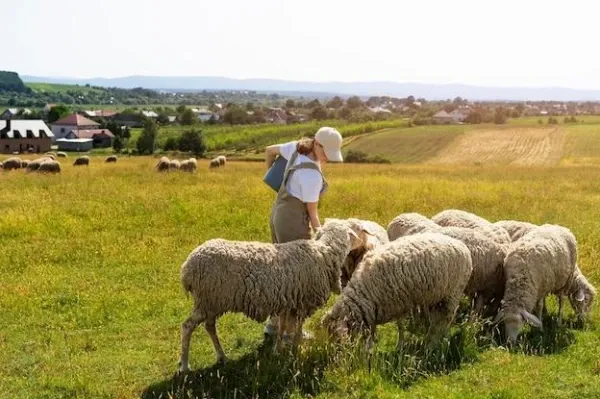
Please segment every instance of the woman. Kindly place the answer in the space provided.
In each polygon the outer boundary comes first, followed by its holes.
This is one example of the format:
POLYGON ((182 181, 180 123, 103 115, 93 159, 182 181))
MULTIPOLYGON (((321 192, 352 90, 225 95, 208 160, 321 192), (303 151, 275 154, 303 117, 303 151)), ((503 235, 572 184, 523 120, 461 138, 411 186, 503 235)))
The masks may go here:
MULTIPOLYGON (((321 227, 318 211, 319 198, 327 188, 327 184, 321 172, 321 165, 327 162, 343 162, 341 151, 342 136, 335 128, 323 127, 318 130, 313 139, 306 139, 299 141, 294 141, 279 145, 273 145, 266 148, 266 163, 267 169, 271 166, 278 155, 284 157, 288 162, 285 175, 272 210, 270 220, 270 226, 273 243, 283 243, 299 239, 311 239, 311 228, 315 233, 321 227)), ((265 334, 273 336, 276 332, 276 321, 272 317, 265 328, 265 334)))

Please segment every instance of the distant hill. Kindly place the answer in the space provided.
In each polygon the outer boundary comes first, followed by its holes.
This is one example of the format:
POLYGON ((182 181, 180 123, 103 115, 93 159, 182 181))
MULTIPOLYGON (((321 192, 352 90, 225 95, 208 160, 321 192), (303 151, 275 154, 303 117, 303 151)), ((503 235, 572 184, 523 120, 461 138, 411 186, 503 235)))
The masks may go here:
POLYGON ((0 92, 9 92, 26 93, 30 91, 23 82, 17 73, 13 72, 4 71, 0 71, 0 92))
POLYGON ((541 101, 545 100, 568 101, 600 101, 600 90, 584 90, 554 87, 542 88, 514 87, 485 87, 457 84, 433 84, 386 82, 309 82, 266 79, 235 79, 220 77, 197 76, 193 77, 143 76, 133 76, 114 78, 93 78, 87 79, 23 76, 24 81, 33 82, 72 84, 127 88, 141 87, 151 89, 196 91, 203 90, 251 90, 264 92, 283 93, 293 92, 297 95, 314 96, 318 93, 367 96, 386 95, 400 97, 414 96, 434 100, 451 99, 458 96, 472 100, 541 101))

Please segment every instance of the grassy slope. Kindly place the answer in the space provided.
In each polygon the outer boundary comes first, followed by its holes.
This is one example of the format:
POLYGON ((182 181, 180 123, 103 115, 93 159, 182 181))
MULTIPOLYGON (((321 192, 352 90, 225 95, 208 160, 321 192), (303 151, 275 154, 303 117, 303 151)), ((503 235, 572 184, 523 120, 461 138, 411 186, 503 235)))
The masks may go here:
POLYGON ((26 83, 26 86, 37 92, 55 92, 64 93, 68 91, 80 91, 99 92, 103 90, 84 86, 62 84, 40 83, 26 83))
MULTIPOLYGON (((268 241, 268 216, 274 195, 261 181, 263 166, 249 163, 230 163, 225 170, 209 172, 206 163, 202 161, 197 175, 171 174, 157 175, 152 169, 155 158, 123 158, 115 165, 93 162, 89 168, 75 169, 65 163, 62 176, 25 175, 19 171, 0 174, 4 194, 0 198, 0 274, 0 389, 4 397, 26 397, 133 398, 152 386, 146 397, 164 397, 172 389, 178 351, 179 325, 190 311, 191 301, 184 296, 178 282, 180 265, 196 244, 213 237, 268 241)), ((322 398, 366 397, 493 398, 592 398, 600 392, 599 310, 596 304, 588 331, 573 327, 558 329, 547 319, 547 335, 529 334, 524 350, 510 354, 490 343, 485 333, 475 340, 468 324, 454 332, 451 349, 431 364, 423 363, 411 348, 402 357, 393 353, 394 327, 384 325, 380 344, 369 374, 366 362, 346 354, 335 357, 318 343, 306 344, 298 362, 275 356, 261 345, 262 326, 236 314, 219 319, 219 335, 232 363, 224 368, 211 368, 215 356, 206 333, 200 327, 193 336, 191 364, 196 371, 187 383, 193 395, 201 396, 202 388, 214 397, 247 397, 256 392, 262 397, 303 397, 311 393, 322 398)), ((414 211, 429 215, 446 208, 463 208, 493 220, 508 218, 564 224, 574 231, 580 243, 580 265, 594 284, 600 284, 596 261, 600 245, 600 169, 592 167, 518 168, 411 166, 330 165, 325 169, 332 188, 321 205, 321 217, 362 217, 385 224, 399 212, 414 211)), ((309 327, 318 332, 315 323, 322 311, 310 320, 309 327)))

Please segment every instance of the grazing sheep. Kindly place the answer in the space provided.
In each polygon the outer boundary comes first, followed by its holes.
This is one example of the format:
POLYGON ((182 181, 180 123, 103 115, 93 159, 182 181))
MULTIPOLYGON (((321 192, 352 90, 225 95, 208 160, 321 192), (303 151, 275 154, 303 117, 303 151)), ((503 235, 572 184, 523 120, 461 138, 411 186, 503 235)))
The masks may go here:
POLYGON ((87 156, 81 156, 74 160, 73 166, 89 165, 90 161, 89 157, 87 156))
POLYGON ((508 233, 503 228, 494 225, 482 218, 474 214, 460 210, 451 209, 443 211, 432 217, 432 221, 441 226, 446 227, 462 227, 474 229, 484 234, 493 240, 501 244, 508 244, 512 242, 508 233))
MULTIPOLYGON (((410 235, 431 232, 443 234, 456 239, 464 243, 470 251, 474 270, 464 293, 475 300, 474 313, 480 313, 485 305, 489 305, 493 301, 496 306, 501 299, 504 289, 504 276, 503 269, 504 259, 508 250, 508 245, 497 243, 475 229, 460 227, 442 227, 436 224, 420 223, 416 219, 417 224, 400 223, 410 235)), ((396 228, 396 233, 401 229, 396 228)))
MULTIPOLYGON (((505 289, 502 308, 496 318, 497 322, 504 321, 506 334, 511 343, 515 342, 525 320, 538 328, 542 328, 541 316, 546 295, 551 294, 557 295, 561 301, 568 292, 576 275, 577 253, 577 242, 571 231, 564 227, 556 225, 543 225, 534 229, 519 240, 512 246, 505 259, 504 271, 505 275, 505 289), (535 312, 537 317, 531 313, 535 312)), ((559 323, 562 316, 559 311, 559 323)))
POLYGON ((43 162, 42 162, 37 170, 38 172, 43 173, 49 173, 56 174, 61 172, 61 167, 60 163, 54 160, 47 160, 43 162))
POLYGON ((210 160, 209 169, 217 168, 221 166, 221 163, 219 159, 217 158, 210 160))
POLYGON ((371 221, 352 218, 344 220, 331 219, 327 218, 325 222, 331 221, 335 220, 339 222, 346 223, 359 237, 363 244, 350 252, 344 261, 342 268, 341 283, 342 289, 346 286, 357 266, 364 256, 366 252, 374 248, 379 245, 388 243, 389 241, 386 230, 381 226, 375 222, 371 221))
POLYGON ((56 154, 52 153, 46 153, 44 156, 44 158, 48 158, 55 161, 57 158, 56 154))
POLYGON ((27 172, 37 171, 42 163, 50 159, 48 158, 39 158, 29 162, 27 166, 27 172))
POLYGON ((180 169, 180 161, 176 160, 170 160, 169 163, 169 170, 176 170, 180 169))
POLYGON ((181 325, 181 350, 180 367, 183 372, 189 369, 188 359, 191 334, 199 324, 203 323, 212 341, 219 362, 225 361, 225 355, 217 337, 216 319, 227 312, 240 312, 258 322, 263 322, 270 316, 280 317, 278 337, 279 345, 288 320, 295 318, 295 345, 301 335, 302 322, 326 302, 331 292, 340 292, 340 274, 343 261, 350 251, 361 244, 356 234, 343 223, 331 222, 325 224, 313 240, 298 240, 282 244, 230 241, 219 239, 206 241, 191 253, 181 267, 181 282, 185 291, 192 294, 194 301, 192 315, 181 325))
POLYGON ((155 167, 159 172, 168 171, 170 166, 170 162, 168 158, 166 156, 162 156, 164 157, 161 157, 155 167))
POLYGON ((426 228, 436 228, 440 226, 430 219, 418 213, 403 213, 392 220, 389 224, 387 228, 388 237, 390 241, 393 241, 400 237, 414 234, 416 232, 422 232, 426 228))
POLYGON ((512 242, 515 242, 533 229, 539 227, 531 223, 519 221, 509 220, 504 220, 493 223, 493 225, 500 227, 506 230, 510 237, 512 242))
POLYGON ((105 162, 108 163, 116 163, 118 159, 116 155, 112 155, 108 157, 107 157, 105 162))
POLYGON ((215 158, 219 161, 219 165, 221 166, 225 166, 226 162, 226 157, 222 155, 215 158))
POLYGON ((425 233, 403 237, 367 252, 341 296, 322 320, 322 324, 327 328, 330 334, 338 338, 348 334, 363 333, 371 342, 375 339, 376 326, 392 321, 396 321, 399 329, 398 344, 402 343, 403 329, 403 319, 420 308, 427 310, 431 321, 427 339, 430 347, 438 341, 447 329, 454 317, 472 272, 471 256, 467 247, 461 242, 445 235, 434 233, 425 233))
POLYGON ((21 167, 22 169, 26 169, 30 161, 28 160, 22 160, 21 163, 21 167))
POLYGON ((57 157, 62 158, 68 158, 68 157, 67 153, 63 152, 58 152, 57 155, 57 157))
POLYGON ((22 166, 22 161, 20 158, 16 157, 11 157, 6 160, 2 163, 3 165, 3 169, 7 171, 11 170, 20 169, 22 166))
POLYGON ((181 162, 180 166, 180 170, 185 171, 192 172, 196 171, 197 167, 197 162, 195 158, 190 158, 192 159, 185 160, 181 162))

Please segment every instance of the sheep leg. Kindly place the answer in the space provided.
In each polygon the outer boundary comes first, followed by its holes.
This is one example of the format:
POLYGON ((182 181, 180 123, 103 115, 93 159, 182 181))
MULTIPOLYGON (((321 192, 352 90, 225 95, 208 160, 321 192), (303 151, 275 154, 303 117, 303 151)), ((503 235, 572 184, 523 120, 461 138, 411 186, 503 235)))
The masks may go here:
POLYGON ((562 324, 562 320, 564 301, 564 296, 561 294, 559 294, 558 297, 559 306, 558 313, 558 326, 561 326, 562 324))
POLYGON ((190 346, 191 336, 194 331, 198 326, 201 323, 205 320, 204 316, 195 308, 191 316, 182 323, 181 328, 181 349, 179 365, 180 365, 180 371, 185 372, 189 370, 189 350, 190 346))
POLYGON ((452 299, 446 299, 430 309, 430 325, 426 337, 427 347, 428 351, 434 348, 447 331, 454 318, 459 305, 459 299, 456 300, 452 299))
POLYGON ((403 348, 404 342, 404 333, 405 321, 404 319, 400 319, 395 323, 397 324, 398 332, 398 338, 396 348, 397 351, 399 351, 403 348))
POLYGON ((535 314, 538 318, 538 319, 542 320, 544 307, 545 307, 545 297, 537 301, 535 314))
POLYGON ((280 314, 278 318, 277 334, 276 345, 276 351, 280 353, 284 352, 283 351, 283 338, 284 334, 287 330, 288 319, 287 315, 284 314, 280 314))
POLYGON ((478 293, 475 299, 474 310, 474 314, 472 314, 473 316, 478 315, 482 315, 483 313, 484 308, 486 300, 485 296, 481 293, 478 293))
POLYGON ((206 321, 204 327, 209 335, 213 344, 217 357, 217 363, 225 363, 226 357, 223 350, 218 337, 216 329, 216 318, 211 318, 206 321))
POLYGON ((296 353, 303 335, 302 330, 304 319, 298 316, 295 320, 295 333, 293 341, 293 347, 294 353, 296 353))

